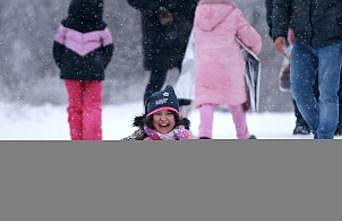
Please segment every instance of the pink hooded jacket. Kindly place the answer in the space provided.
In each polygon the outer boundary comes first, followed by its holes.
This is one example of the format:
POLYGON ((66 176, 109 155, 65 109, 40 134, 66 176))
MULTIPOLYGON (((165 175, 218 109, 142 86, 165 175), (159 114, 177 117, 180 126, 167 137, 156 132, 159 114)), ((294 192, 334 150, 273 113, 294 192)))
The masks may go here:
POLYGON ((239 45, 235 39, 238 38, 248 47, 256 53, 261 52, 262 42, 261 37, 253 27, 248 24, 241 11, 229 0, 202 0, 197 7, 195 16, 194 27, 194 36, 196 51, 196 68, 195 101, 197 107, 203 104, 212 103, 210 104, 238 105, 247 101, 247 95, 244 75, 245 71, 245 62, 239 45))

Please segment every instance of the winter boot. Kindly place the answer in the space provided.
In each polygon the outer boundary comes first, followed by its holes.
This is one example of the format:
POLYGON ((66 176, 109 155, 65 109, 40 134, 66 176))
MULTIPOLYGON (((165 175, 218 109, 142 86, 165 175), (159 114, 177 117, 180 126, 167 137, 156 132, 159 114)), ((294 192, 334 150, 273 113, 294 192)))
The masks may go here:
POLYGON ((212 138, 201 136, 203 137, 199 137, 199 139, 212 139, 212 138))
POLYGON ((252 134, 252 135, 249 136, 248 139, 257 139, 257 137, 256 136, 252 134))
POLYGON ((340 124, 337 128, 335 132, 335 135, 338 136, 342 136, 342 124, 340 124))
POLYGON ((293 135, 308 135, 310 134, 310 130, 308 126, 305 124, 296 123, 296 125, 293 131, 293 135))

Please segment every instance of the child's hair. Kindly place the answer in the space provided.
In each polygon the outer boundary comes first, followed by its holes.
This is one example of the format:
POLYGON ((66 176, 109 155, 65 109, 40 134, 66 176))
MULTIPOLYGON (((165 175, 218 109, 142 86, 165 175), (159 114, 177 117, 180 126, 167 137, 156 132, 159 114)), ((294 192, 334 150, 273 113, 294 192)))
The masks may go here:
MULTIPOLYGON (((149 127, 150 129, 154 129, 153 123, 153 119, 152 115, 147 117, 144 115, 142 116, 137 116, 135 117, 132 125, 133 127, 137 127, 141 129, 145 126, 149 127)), ((177 114, 174 112, 172 113, 175 115, 176 127, 180 125, 182 125, 187 129, 189 130, 190 128, 190 120, 186 118, 181 117, 177 114)))
MULTIPOLYGON (((144 124, 149 128, 154 130, 155 129, 153 125, 153 115, 153 114, 146 117, 144 117, 144 124)), ((181 117, 180 119, 179 114, 175 113, 177 112, 171 111, 175 119, 176 125, 175 123, 175 127, 176 127, 182 124, 181 117)))

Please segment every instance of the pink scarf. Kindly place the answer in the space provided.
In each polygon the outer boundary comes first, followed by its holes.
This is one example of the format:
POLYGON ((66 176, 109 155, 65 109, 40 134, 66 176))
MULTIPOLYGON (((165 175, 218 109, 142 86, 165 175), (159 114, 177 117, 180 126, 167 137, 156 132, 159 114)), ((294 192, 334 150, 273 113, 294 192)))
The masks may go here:
POLYGON ((147 136, 146 140, 185 140, 189 139, 190 135, 189 131, 182 125, 180 125, 175 128, 167 134, 162 134, 152 129, 145 126, 144 129, 144 130, 148 137, 147 136))

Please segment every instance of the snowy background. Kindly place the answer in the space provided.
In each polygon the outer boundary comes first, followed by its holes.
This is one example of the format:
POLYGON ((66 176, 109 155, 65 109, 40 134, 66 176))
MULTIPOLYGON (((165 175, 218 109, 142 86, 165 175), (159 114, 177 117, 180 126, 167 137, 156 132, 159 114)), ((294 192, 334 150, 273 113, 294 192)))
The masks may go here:
MULTIPOLYGON (((1 124, 0 135, 0 140, 69 140, 69 133, 66 110, 66 106, 55 106, 50 104, 34 107, 31 105, 17 105, 0 103, 0 120, 1 124)), ((265 113, 248 113, 247 120, 249 127, 250 133, 256 135, 258 139, 312 139, 313 135, 302 136, 292 135, 295 120, 294 114, 289 112, 278 113, 263 112, 265 113)), ((131 127, 134 116, 140 115, 143 112, 142 103, 137 102, 118 105, 106 105, 103 109, 103 140, 120 140, 134 132, 135 128, 131 127)), ((235 131, 230 113, 221 111, 216 111, 214 117, 213 139, 235 139, 235 131)), ((189 117, 191 124, 191 131, 195 137, 198 133, 199 115, 198 111, 193 111, 189 117)), ((340 140, 342 137, 335 137, 340 140)))
MULTIPOLYGON (((0 139, 68 139, 68 127, 66 119, 66 93, 63 83, 59 78, 59 73, 52 57, 52 50, 53 38, 62 18, 66 17, 69 0, 17 0, 5 1, 1 0, 0 5, 0 126, 0 139)), ((129 6, 126 0, 105 0, 105 19, 113 35, 115 47, 114 56, 106 72, 106 79, 104 83, 104 103, 103 122, 104 138, 109 140, 120 139, 134 130, 130 126, 133 116, 142 113, 142 96, 149 74, 143 70, 142 63, 140 13, 129 6)), ((263 38, 263 51, 260 56, 263 68, 262 72, 260 106, 261 114, 249 114, 248 119, 251 132, 262 138, 298 138, 291 135, 294 124, 290 94, 280 92, 278 88, 278 75, 282 60, 281 56, 276 53, 269 37, 266 22, 266 12, 263 0, 237 0, 236 2, 244 12, 250 23, 254 25, 263 38)), ((235 138, 233 126, 229 113, 217 112, 215 120, 214 138, 235 138)), ((192 121, 192 130, 196 135, 198 123, 198 114, 195 110, 190 117, 192 121)), ((174 84, 178 76, 177 71, 171 71, 166 82, 174 84)))
MULTIPOLYGON (((1 0, 0 5, 0 101, 24 104, 43 105, 47 103, 57 105, 66 104, 66 93, 63 83, 59 78, 59 73, 52 57, 52 50, 53 38, 61 20, 67 15, 69 0, 15 0, 7 1, 1 0)), ((105 19, 113 35, 115 47, 114 56, 106 72, 106 78, 104 90, 104 100, 106 104, 119 104, 140 101, 149 75, 142 67, 140 13, 128 5, 127 0, 105 0, 105 19)), ((250 23, 254 25, 263 38, 263 51, 261 57, 263 67, 262 76, 261 111, 292 111, 289 93, 281 93, 278 89, 278 74, 281 63, 281 56, 275 52, 268 34, 268 30, 266 24, 264 0, 236 0, 237 4, 241 7, 250 23)), ((168 82, 174 83, 178 76, 178 72, 174 71, 169 74, 168 82)))

